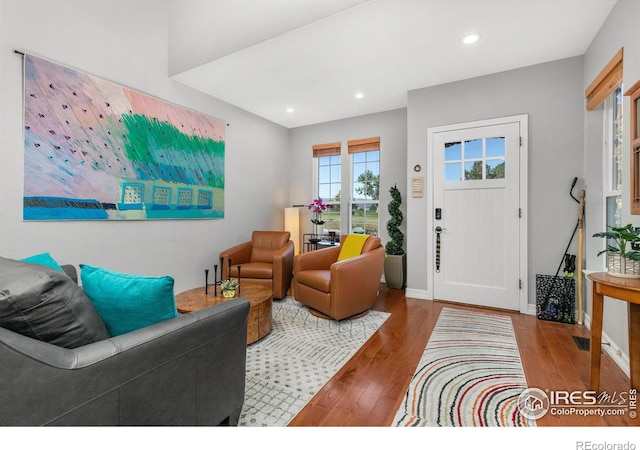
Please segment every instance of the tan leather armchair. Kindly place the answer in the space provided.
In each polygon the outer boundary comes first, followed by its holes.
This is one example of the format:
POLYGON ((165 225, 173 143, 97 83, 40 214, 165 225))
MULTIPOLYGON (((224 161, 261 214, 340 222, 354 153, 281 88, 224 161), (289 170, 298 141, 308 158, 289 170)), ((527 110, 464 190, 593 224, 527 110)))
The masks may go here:
POLYGON ((385 253, 379 237, 370 236, 365 242, 360 255, 344 260, 338 261, 338 257, 346 236, 341 236, 341 247, 331 247, 294 256, 294 271, 293 292, 296 300, 308 306, 315 315, 339 320, 365 314, 376 302, 383 270, 385 253))
POLYGON ((290 239, 290 231, 253 231, 251 241, 240 244, 221 252, 219 256, 222 262, 221 278, 226 279, 229 275, 237 279, 239 264, 241 280, 248 280, 269 286, 272 290, 274 299, 280 299, 285 297, 291 285, 293 268, 294 244, 290 239), (231 259, 231 270, 229 271, 229 259, 231 259))

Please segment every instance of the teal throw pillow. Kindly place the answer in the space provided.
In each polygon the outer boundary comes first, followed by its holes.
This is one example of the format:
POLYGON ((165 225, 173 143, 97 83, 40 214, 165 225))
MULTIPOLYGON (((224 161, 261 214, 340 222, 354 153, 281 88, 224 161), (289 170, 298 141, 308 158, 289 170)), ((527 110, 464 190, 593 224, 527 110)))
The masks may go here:
POLYGON ((82 287, 94 306, 98 314, 104 322, 111 336, 116 336, 176 317, 178 314, 176 309, 174 291, 174 279, 169 276, 161 276, 157 277, 126 274, 116 272, 80 263, 82 287))
POLYGON ((45 252, 21 259, 21 261, 30 263, 43 265, 52 268, 61 272, 63 272, 62 268, 54 259, 48 252, 45 252))

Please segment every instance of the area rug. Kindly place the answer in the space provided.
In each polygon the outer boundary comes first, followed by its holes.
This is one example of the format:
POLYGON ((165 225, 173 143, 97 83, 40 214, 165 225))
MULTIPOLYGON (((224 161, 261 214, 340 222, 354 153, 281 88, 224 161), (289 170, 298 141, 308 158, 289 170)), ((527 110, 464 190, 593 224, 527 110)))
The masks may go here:
POLYGON ((400 408, 393 422, 393 426, 535 426, 535 422, 522 416, 518 409, 518 398, 527 386, 510 317, 498 314, 474 312, 445 307, 441 313, 400 408))
POLYGON ((297 414, 379 328, 390 314, 372 310, 365 316, 358 319, 338 321, 321 319, 310 314, 308 308, 290 297, 273 302, 273 331, 261 340, 247 347, 245 403, 240 417, 239 426, 286 426, 297 414))

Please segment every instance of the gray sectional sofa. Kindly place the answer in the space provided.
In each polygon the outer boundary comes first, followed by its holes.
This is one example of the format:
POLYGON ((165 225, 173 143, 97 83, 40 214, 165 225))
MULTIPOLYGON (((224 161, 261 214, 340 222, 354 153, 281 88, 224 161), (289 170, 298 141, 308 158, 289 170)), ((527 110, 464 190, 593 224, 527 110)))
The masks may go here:
MULTIPOLYGON (((0 327, 0 425, 200 425, 237 424, 244 400, 248 301, 237 299, 158 323, 114 337, 109 337, 72 348, 66 348, 23 333, 0 327)), ((34 269, 0 257, 0 319, 7 319, 15 310, 16 290, 27 289, 34 284, 16 282, 16 274, 34 269)), ((36 266, 37 278, 43 280, 44 292, 28 292, 29 296, 40 295, 39 306, 51 301, 51 287, 63 286, 77 293, 76 288, 68 285, 71 278, 53 269, 36 266)), ((71 266, 62 266, 73 277, 76 270, 71 266)), ((40 324, 30 326, 41 335, 40 324)), ((66 310, 77 308, 64 303, 66 310)), ((23 316, 29 312, 22 311, 16 316, 23 316)))

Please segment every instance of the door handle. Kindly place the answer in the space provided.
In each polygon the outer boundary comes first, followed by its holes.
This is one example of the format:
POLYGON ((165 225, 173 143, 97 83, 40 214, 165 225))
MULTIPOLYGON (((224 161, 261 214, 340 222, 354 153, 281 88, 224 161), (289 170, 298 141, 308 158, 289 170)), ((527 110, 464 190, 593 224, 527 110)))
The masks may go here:
POLYGON ((435 228, 436 238, 436 249, 435 254, 436 258, 435 262, 436 268, 435 270, 438 274, 440 271, 440 262, 441 258, 440 256, 441 250, 440 252, 441 244, 441 234, 446 228, 440 226, 436 226, 435 228))

